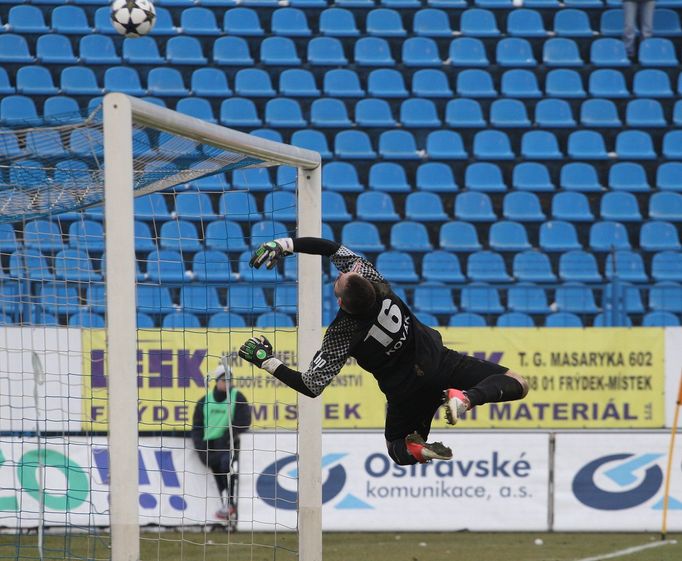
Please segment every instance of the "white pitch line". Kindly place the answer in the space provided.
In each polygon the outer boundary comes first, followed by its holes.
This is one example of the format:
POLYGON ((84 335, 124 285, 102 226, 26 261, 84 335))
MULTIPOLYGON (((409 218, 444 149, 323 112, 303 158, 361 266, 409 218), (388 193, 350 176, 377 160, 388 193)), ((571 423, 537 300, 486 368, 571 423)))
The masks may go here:
POLYGON ((600 561, 632 554, 640 551, 657 547, 664 545, 672 545, 677 543, 677 540, 664 540, 628 548, 610 553, 595 556, 578 560, 576 561, 600 561))

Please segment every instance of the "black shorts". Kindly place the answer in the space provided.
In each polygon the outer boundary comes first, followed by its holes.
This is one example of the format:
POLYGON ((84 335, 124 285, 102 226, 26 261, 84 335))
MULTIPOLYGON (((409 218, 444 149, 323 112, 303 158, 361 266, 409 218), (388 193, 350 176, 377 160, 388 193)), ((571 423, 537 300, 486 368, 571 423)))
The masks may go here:
POLYGON ((506 373, 508 368, 488 361, 457 353, 445 348, 441 364, 446 365, 434 382, 426 385, 409 400, 398 403, 388 402, 385 427, 385 439, 389 441, 403 438, 416 430, 425 440, 429 433, 434 415, 442 404, 442 391, 449 388, 465 390, 472 388, 487 377, 506 373))

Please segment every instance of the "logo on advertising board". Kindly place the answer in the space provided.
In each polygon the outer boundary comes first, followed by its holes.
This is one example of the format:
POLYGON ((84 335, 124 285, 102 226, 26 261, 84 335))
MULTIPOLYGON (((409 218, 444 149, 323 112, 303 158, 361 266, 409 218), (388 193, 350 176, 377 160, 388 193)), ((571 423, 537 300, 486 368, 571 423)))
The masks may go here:
MULTIPOLYGON (((657 464, 663 453, 644 453, 640 454, 624 453, 617 453, 597 458, 584 465, 576 474, 572 483, 572 489, 575 496, 580 502, 589 507, 600 510, 615 511, 629 509, 647 502, 655 497, 661 489, 664 478, 663 469, 657 464)), ((671 496, 669 500, 669 508, 682 510, 682 502, 671 496)), ((663 509, 663 497, 650 507, 655 510, 663 509)))

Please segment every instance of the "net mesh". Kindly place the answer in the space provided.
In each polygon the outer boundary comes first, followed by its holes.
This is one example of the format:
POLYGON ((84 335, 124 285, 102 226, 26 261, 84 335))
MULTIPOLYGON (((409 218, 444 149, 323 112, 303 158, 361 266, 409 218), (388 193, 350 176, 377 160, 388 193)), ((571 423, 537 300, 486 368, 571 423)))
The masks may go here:
MULTIPOLYGON (((264 241, 296 232, 296 170, 210 147, 146 127, 135 127, 134 142, 138 369, 128 375, 138 377, 138 472, 142 559, 297 559, 297 424, 296 393, 236 357, 239 346, 253 334, 266 334, 284 362, 296 366, 297 259, 291 258, 274 271, 254 270, 247 265, 252 250, 264 241), (248 408, 249 428, 235 424, 229 460, 200 453, 191 435, 207 428, 194 426, 197 402, 215 389, 214 370, 223 364, 232 372, 232 385, 248 408)), ((4 130, 0 134, 0 269, 0 558, 107 559, 111 556, 109 533, 109 470, 116 458, 110 456, 106 430, 117 414, 108 408, 106 356, 106 260, 102 202, 103 198, 102 127, 98 110, 82 122, 48 128, 4 130)))

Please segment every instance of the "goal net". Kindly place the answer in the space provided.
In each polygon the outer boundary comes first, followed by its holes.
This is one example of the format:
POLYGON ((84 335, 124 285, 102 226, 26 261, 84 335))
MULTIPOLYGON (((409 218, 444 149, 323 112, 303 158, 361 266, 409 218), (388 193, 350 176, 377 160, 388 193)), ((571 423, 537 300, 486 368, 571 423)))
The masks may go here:
POLYGON ((320 236, 320 155, 255 134, 243 134, 120 94, 108 94, 100 107, 86 118, 58 126, 0 131, 0 559, 255 559, 321 559, 320 402, 302 397, 236 356, 239 348, 252 335, 266 335, 287 364, 308 364, 320 340, 321 280, 319 257, 300 255, 271 271, 249 268, 250 253, 262 242, 281 236, 320 236))

